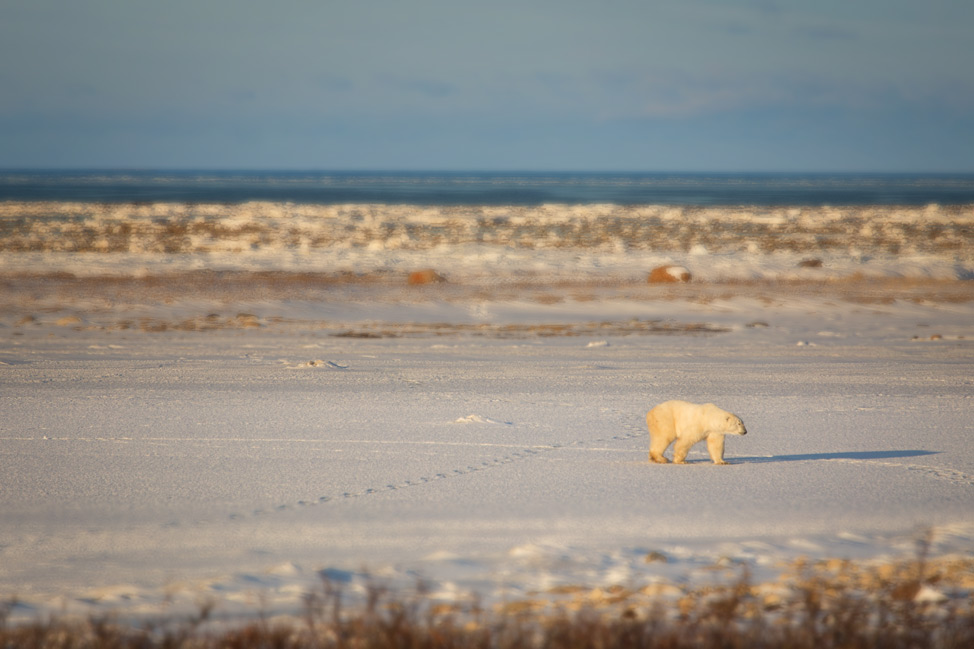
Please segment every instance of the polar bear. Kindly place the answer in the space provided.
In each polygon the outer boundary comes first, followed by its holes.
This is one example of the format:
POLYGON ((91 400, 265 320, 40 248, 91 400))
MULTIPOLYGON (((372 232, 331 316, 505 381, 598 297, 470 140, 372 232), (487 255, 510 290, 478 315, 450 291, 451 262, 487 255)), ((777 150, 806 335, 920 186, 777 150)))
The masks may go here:
POLYGON ((705 439, 710 456, 715 464, 728 464, 723 460, 724 436, 728 434, 737 435, 745 435, 747 431, 741 419, 737 416, 719 408, 713 404, 696 404, 678 400, 672 400, 660 404, 650 410, 646 416, 650 439, 649 460, 658 463, 668 463, 663 452, 675 441, 673 461, 679 464, 685 463, 687 454, 693 445, 705 439))

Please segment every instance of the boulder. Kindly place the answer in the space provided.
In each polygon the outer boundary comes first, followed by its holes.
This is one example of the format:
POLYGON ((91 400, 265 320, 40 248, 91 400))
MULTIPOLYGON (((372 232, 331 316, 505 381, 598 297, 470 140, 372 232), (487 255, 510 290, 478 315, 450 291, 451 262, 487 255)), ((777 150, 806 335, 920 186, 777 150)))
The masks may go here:
POLYGON ((423 269, 421 270, 417 270, 410 273, 407 280, 408 284, 414 286, 445 282, 445 278, 432 269, 423 269))
POLYGON ((648 277, 648 283, 666 283, 689 282, 692 278, 691 273, 685 267, 674 265, 664 265, 652 269, 648 277))

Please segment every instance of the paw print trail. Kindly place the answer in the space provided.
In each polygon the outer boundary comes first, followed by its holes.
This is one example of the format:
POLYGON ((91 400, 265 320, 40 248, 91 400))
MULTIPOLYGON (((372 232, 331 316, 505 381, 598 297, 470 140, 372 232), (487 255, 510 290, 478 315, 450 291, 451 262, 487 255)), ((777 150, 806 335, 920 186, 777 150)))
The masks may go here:
MULTIPOLYGON (((435 446, 459 446, 504 449, 497 455, 475 462, 437 472, 372 486, 354 491, 345 491, 311 497, 266 508, 257 508, 248 513, 234 512, 227 517, 232 520, 241 520, 269 515, 278 512, 292 511, 342 502, 407 489, 432 485, 441 481, 459 478, 542 457, 551 453, 570 449, 599 451, 627 449, 605 447, 646 436, 646 432, 639 424, 639 419, 621 410, 601 407, 601 415, 617 417, 622 423, 613 426, 614 429, 625 428, 627 432, 559 443, 530 445, 481 442, 409 442, 377 441, 376 444, 427 444, 435 446)), ((458 418, 454 423, 469 423, 510 426, 515 425, 509 421, 501 421, 477 415, 458 418)), ((642 449, 632 451, 635 457, 641 458, 642 449)))

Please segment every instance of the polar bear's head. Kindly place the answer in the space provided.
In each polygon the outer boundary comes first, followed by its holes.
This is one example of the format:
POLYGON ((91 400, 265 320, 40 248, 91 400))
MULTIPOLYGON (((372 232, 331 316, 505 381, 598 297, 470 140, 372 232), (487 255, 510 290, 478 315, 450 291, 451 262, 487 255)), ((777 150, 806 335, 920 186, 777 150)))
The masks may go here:
POLYGON ((724 431, 726 434, 745 435, 748 433, 742 420, 737 416, 731 413, 725 413, 724 420, 724 431))
POLYGON ((734 414, 719 408, 711 404, 706 404, 709 408, 710 428, 723 434, 736 435, 747 435, 747 430, 741 418, 734 414))

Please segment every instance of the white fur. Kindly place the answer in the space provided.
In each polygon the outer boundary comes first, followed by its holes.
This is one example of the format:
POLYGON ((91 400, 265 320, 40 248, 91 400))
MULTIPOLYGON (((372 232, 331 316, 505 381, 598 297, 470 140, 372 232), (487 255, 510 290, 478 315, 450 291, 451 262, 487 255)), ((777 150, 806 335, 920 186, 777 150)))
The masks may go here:
POLYGON ((713 404, 697 404, 676 400, 671 400, 658 405, 647 413, 647 423, 650 439, 649 459, 653 462, 664 463, 669 462, 663 455, 667 448, 675 441, 673 459, 674 463, 684 464, 691 446, 706 439, 710 456, 715 464, 728 464, 723 460, 724 442, 724 435, 745 435, 747 431, 741 419, 737 416, 719 408, 713 404))

